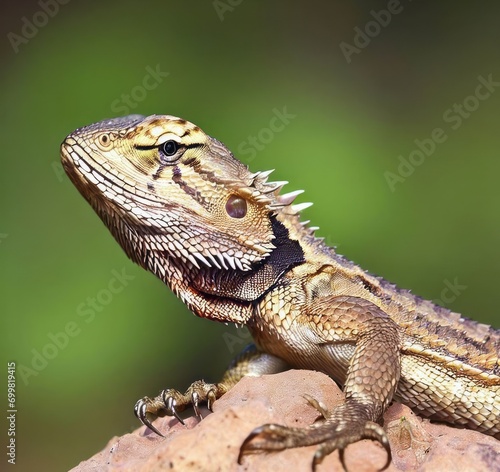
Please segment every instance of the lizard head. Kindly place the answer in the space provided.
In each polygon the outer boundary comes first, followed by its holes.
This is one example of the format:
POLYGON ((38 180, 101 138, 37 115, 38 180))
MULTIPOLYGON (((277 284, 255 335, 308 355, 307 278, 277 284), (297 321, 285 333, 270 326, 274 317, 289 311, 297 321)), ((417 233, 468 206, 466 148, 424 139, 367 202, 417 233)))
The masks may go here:
POLYGON ((169 115, 155 115, 149 116, 132 115, 125 117, 103 121, 77 130, 68 136, 61 146, 63 166, 72 181, 97 212, 130 257, 143 266, 156 258, 158 253, 194 266, 210 267, 223 270, 236 269, 246 272, 273 252, 276 229, 272 224, 277 211, 292 211, 290 204, 299 192, 279 196, 279 191, 286 182, 267 183, 268 172, 252 173, 220 142, 204 133, 199 127, 185 120, 169 115))

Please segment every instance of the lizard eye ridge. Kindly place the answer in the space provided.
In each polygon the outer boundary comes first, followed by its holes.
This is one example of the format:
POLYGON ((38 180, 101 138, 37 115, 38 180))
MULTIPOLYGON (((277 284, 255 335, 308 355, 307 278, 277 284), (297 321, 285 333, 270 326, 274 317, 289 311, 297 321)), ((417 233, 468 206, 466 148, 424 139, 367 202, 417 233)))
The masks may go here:
POLYGON ((180 152, 179 154, 180 144, 173 140, 168 140, 160 145, 159 148, 161 158, 167 163, 171 163, 177 161, 181 154, 180 152))

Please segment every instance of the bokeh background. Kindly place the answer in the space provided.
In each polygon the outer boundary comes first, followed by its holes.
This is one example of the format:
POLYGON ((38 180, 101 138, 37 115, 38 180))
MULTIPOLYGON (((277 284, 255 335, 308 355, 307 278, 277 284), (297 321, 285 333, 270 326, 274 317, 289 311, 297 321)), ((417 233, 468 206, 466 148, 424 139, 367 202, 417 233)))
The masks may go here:
MULTIPOLYGON (((306 189, 303 200, 316 202, 303 216, 321 227, 319 235, 368 270, 478 320, 499 326, 500 147, 498 82, 474 99, 480 79, 500 81, 498 20, 500 5, 480 6, 464 3, 336 1, 278 2, 239 0, 201 1, 114 1, 96 2, 44 0, 4 3, 2 11, 0 96, 3 110, 1 128, 0 214, 1 404, 6 411, 7 361, 17 362, 17 470, 68 470, 104 447, 111 437, 133 430, 139 425, 131 410, 137 399, 167 387, 185 388, 194 378, 217 379, 232 356, 248 342, 245 332, 194 317, 158 280, 131 263, 63 173, 59 163, 59 144, 73 129, 102 119, 129 113, 169 113, 191 120, 225 143, 254 170, 276 169, 274 179, 291 181, 287 190, 306 189), (448 139, 390 188, 387 171, 397 175, 399 163, 417 149, 415 141, 428 139, 435 128, 442 128, 448 139), (265 131, 277 110, 293 115, 279 133, 265 131), (126 277, 111 296, 108 287, 117 271, 126 277), (399 13, 378 13, 389 8, 399 13)), ((7 445, 6 425, 2 427, 3 446, 7 445)))

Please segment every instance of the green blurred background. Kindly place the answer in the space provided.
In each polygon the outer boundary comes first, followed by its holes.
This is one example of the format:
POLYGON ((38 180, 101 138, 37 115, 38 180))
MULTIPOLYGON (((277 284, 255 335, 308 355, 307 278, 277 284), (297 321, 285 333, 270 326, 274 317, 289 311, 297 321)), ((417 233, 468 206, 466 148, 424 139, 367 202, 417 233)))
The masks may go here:
MULTIPOLYGON (((7 361, 17 361, 17 470, 68 470, 104 447, 110 438, 139 427, 131 409, 137 399, 167 387, 185 388, 194 378, 216 379, 232 356, 249 340, 230 327, 195 318, 157 279, 132 264, 60 169, 59 144, 73 129, 105 118, 130 113, 177 115, 192 121, 226 144, 254 170, 276 169, 274 179, 291 181, 287 190, 306 189, 304 200, 316 202, 303 216, 322 227, 318 234, 366 269, 430 299, 441 299, 450 308, 499 327, 498 306, 500 171, 498 118, 500 91, 495 85, 485 100, 471 100, 481 77, 500 80, 498 37, 499 4, 492 6, 453 3, 389 2, 400 11, 377 28, 372 11, 387 10, 388 2, 278 2, 225 0, 217 1, 71 1, 57 7, 53 7, 45 26, 42 1, 11 2, 3 6, 1 54, 2 152, 0 217, 2 405, 6 408, 7 361), (391 192, 384 173, 397 172, 400 154, 406 158, 416 149, 415 140, 429 138, 434 128, 442 128, 449 138, 391 192), (275 112, 284 109, 295 117, 271 139, 264 131, 275 112), (105 293, 115 270, 130 278, 111 299, 105 293), (464 103, 475 110, 457 126, 453 107, 464 103), (151 70, 158 70, 154 89, 140 86, 151 70), (92 316, 81 314, 96 297, 102 302, 92 316), (249 135, 266 138, 249 152, 249 135), (445 289, 451 282, 462 286, 455 295, 445 289), (77 335, 63 339, 68 322, 77 335), (51 351, 51 336, 58 338, 61 347, 51 351), (44 362, 33 357, 43 352, 51 358, 44 362), (25 21, 42 25, 33 33, 25 21), (366 26, 373 37, 359 37, 366 26), (136 98, 126 104, 125 93, 136 98)), ((6 427, 2 427, 3 446, 7 443, 6 427)))

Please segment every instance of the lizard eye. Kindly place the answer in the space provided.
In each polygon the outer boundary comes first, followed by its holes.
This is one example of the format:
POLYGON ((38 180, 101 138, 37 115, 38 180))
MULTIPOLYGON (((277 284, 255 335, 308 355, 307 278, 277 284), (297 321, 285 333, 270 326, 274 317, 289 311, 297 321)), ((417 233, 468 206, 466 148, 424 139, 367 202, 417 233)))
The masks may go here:
POLYGON ((179 143, 173 140, 168 140, 159 146, 161 156, 167 163, 171 163, 177 160, 180 156, 178 152, 179 150, 179 143))
POLYGON ((108 133, 103 133, 98 136, 97 141, 98 146, 103 150, 107 150, 112 147, 112 138, 110 134, 108 133))
POLYGON ((227 212, 230 217, 235 218, 242 218, 246 215, 247 211, 247 205, 246 201, 242 198, 234 195, 231 195, 228 200, 225 207, 227 212))

